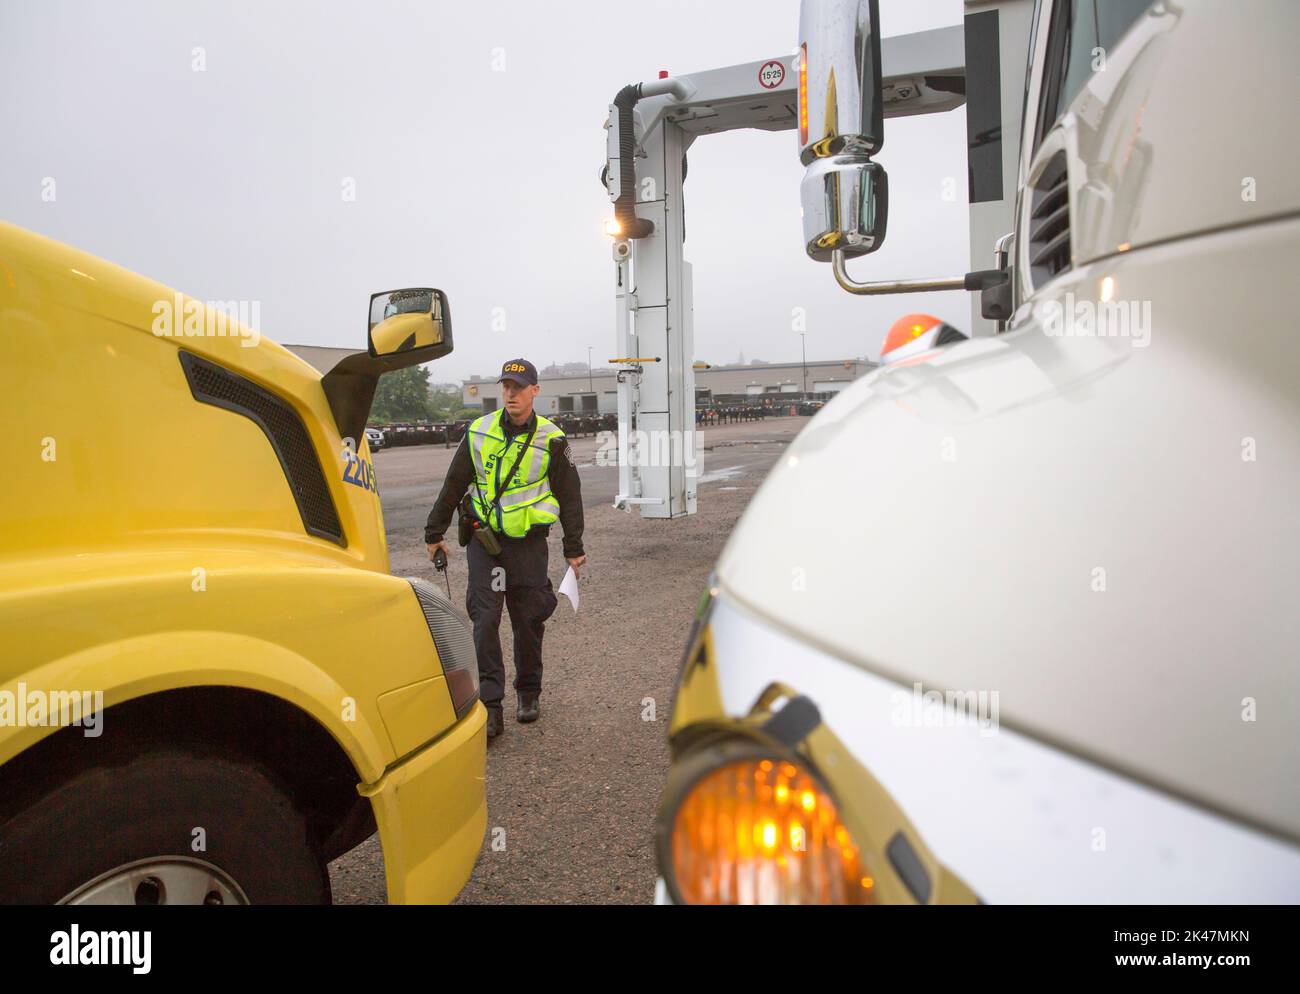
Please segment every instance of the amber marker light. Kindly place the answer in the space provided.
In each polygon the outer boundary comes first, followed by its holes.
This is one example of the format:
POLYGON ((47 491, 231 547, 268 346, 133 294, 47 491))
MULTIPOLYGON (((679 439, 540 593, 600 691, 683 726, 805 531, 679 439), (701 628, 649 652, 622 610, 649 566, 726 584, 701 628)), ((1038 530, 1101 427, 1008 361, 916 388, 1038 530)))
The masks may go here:
POLYGON ((696 904, 874 904, 874 882, 831 797, 812 774, 797 764, 782 759, 743 758, 726 762, 696 779, 677 807, 671 825, 671 856, 675 888, 683 901, 696 904))
POLYGON ((807 81, 807 43, 802 43, 800 49, 800 59, 798 83, 798 104, 800 139, 801 147, 808 143, 808 104, 807 81))

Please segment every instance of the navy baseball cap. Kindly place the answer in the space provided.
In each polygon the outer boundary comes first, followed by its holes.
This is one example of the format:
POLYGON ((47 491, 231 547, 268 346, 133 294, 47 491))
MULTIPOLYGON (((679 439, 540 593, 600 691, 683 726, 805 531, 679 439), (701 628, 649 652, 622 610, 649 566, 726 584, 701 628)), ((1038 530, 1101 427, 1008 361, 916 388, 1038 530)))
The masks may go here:
POLYGON ((538 374, 533 364, 525 359, 511 359, 503 364, 498 381, 510 380, 524 386, 538 384, 538 374))

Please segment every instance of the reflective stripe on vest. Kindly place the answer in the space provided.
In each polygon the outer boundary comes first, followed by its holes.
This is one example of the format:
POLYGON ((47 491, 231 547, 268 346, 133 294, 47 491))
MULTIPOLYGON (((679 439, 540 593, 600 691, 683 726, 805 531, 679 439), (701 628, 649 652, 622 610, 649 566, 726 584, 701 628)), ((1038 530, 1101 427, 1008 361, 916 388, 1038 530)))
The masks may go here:
POLYGON ((563 430, 538 414, 536 429, 531 442, 521 459, 518 455, 528 432, 518 433, 507 441, 501 424, 506 412, 502 409, 475 420, 470 426, 467 437, 477 483, 470 491, 475 514, 483 521, 488 521, 488 510, 501 487, 502 499, 491 515, 490 525, 496 531, 511 537, 524 537, 533 526, 553 524, 558 518, 559 507, 550 488, 548 476, 550 443, 556 438, 563 438, 563 430), (510 470, 518 457, 519 465, 512 480, 498 480, 498 474, 510 470))

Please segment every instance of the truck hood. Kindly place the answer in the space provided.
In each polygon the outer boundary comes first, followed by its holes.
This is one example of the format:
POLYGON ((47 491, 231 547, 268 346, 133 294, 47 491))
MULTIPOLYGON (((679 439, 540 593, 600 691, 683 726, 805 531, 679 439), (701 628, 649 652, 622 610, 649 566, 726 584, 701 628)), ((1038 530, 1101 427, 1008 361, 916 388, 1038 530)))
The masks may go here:
POLYGON ((1285 502, 1293 490, 1299 417, 1285 384, 1290 335, 1274 335, 1271 356, 1216 335, 1232 316, 1193 312, 1216 306, 1203 295, 1185 294, 1186 302, 1167 304, 1159 350, 1125 339, 1047 337, 1038 327, 954 345, 870 374, 843 392, 799 434, 751 502, 723 552, 716 575, 719 588, 761 619, 841 659, 911 688, 998 693, 1002 725, 1294 840, 1300 837, 1300 799, 1291 788, 1300 753, 1289 719, 1300 696, 1293 649, 1300 639, 1291 556, 1270 556, 1268 549, 1300 549, 1300 529, 1285 502), (1268 436, 1273 458, 1242 467, 1242 435, 1268 436), (1244 717, 1248 699, 1287 712, 1266 725, 1244 717))
POLYGON ((261 382, 275 385, 278 392, 296 397, 305 406, 324 406, 319 373, 299 357, 219 308, 223 301, 204 302, 94 255, 5 222, 0 222, 0 243, 5 247, 0 258, 0 292, 39 292, 60 303, 91 314, 100 315, 147 334, 162 338, 261 382), (14 275, 22 270, 28 272, 38 285, 20 289, 14 275))

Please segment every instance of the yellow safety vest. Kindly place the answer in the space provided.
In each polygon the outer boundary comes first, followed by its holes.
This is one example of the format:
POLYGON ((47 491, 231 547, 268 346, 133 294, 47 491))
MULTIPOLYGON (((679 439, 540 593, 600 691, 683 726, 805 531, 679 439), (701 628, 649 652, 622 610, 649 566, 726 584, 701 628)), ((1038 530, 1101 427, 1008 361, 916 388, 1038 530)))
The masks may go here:
POLYGON ((559 505, 550 488, 548 476, 550 444, 556 438, 563 438, 565 433, 556 425, 538 414, 536 428, 526 450, 520 459, 520 451, 529 435, 525 429, 508 440, 501 425, 507 413, 503 409, 476 419, 469 427, 468 442, 476 479, 470 491, 473 508, 480 521, 486 522, 498 533, 517 538, 525 536, 533 526, 553 524, 559 517, 559 505), (517 458, 518 466, 512 479, 504 480, 500 477, 514 466, 517 458), (492 506, 499 491, 502 495, 500 502, 492 506))

